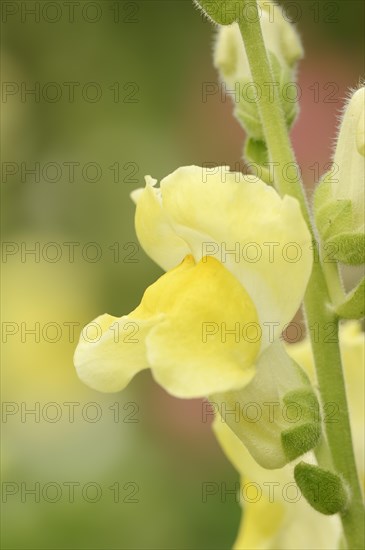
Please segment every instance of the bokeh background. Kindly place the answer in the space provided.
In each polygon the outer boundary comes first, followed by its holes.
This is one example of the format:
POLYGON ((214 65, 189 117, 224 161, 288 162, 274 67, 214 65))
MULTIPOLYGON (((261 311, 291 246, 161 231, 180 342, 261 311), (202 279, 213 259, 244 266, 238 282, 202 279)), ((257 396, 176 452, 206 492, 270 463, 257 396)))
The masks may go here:
MULTIPOLYGON (((2 364, 3 434, 2 459, 3 503, 2 547, 9 549, 151 549, 208 549, 229 548, 234 540, 241 512, 232 494, 223 499, 221 487, 233 488, 239 478, 223 455, 210 430, 210 419, 202 418, 203 402, 173 399, 154 383, 149 372, 140 373, 125 392, 104 396, 84 387, 75 375, 72 358, 81 327, 102 312, 120 316, 136 307, 145 288, 162 273, 137 245, 133 222, 134 208, 128 194, 143 183, 145 173, 160 179, 181 165, 213 162, 242 168, 241 156, 244 134, 232 115, 231 101, 216 93, 203 102, 202 85, 219 81, 211 62, 213 29, 188 0, 79 1, 59 2, 2 2, 1 74, 2 78, 1 124, 2 160, 2 317, 3 339, 2 364), (203 500, 202 493, 205 483, 215 484, 218 493, 203 500)), ((361 0, 283 2, 300 30, 306 52, 298 77, 302 91, 301 114, 292 135, 309 193, 330 159, 339 114, 349 89, 356 86, 363 75, 363 35, 364 5, 361 0)))

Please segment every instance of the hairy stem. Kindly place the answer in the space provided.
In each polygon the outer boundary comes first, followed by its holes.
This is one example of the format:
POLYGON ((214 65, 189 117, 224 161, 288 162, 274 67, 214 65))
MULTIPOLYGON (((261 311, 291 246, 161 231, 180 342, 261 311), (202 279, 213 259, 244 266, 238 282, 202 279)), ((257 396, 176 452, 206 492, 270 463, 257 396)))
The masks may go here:
POLYGON ((322 406, 334 402, 339 410, 335 422, 324 424, 332 462, 337 473, 341 475, 350 489, 350 503, 346 511, 341 516, 347 547, 351 549, 364 549, 363 512, 363 500, 355 463, 348 409, 338 338, 338 319, 335 315, 322 265, 319 260, 318 247, 301 181, 289 181, 285 176, 289 167, 298 168, 286 126, 278 90, 274 85, 275 96, 273 102, 267 83, 273 83, 274 79, 263 39, 256 2, 249 0, 242 0, 250 3, 250 21, 242 17, 239 24, 254 82, 260 89, 261 95, 258 101, 258 108, 263 126, 270 159, 274 163, 274 178, 275 186, 282 195, 287 194, 293 196, 299 201, 303 215, 311 232, 315 260, 304 302, 308 328, 310 334, 322 406), (331 326, 336 337, 332 339, 325 338, 331 326), (253 5, 257 14, 256 21, 253 21, 253 5), (312 328, 318 327, 319 331, 312 328))

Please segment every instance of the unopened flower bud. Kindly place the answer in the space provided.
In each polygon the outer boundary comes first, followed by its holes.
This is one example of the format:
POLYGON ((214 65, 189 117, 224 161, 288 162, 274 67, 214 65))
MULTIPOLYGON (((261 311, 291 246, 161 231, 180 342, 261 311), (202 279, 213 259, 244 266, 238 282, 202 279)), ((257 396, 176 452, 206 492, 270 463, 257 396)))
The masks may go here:
POLYGON ((364 158, 365 154, 364 135, 364 116, 365 94, 365 86, 356 91, 350 100, 345 110, 338 137, 334 159, 334 166, 338 169, 333 181, 332 189, 334 198, 339 199, 351 199, 353 206, 353 210, 354 222, 358 222, 360 228, 364 226, 364 158))
MULTIPOLYGON (((267 90, 261 90, 253 83, 250 68, 240 30, 237 23, 219 28, 214 54, 214 64, 235 103, 235 115, 245 129, 249 136, 259 141, 265 138, 257 107, 257 101, 263 93, 267 93, 267 90)), ((279 93, 288 127, 292 125, 298 112, 296 96, 292 97, 289 89, 292 83, 295 85, 295 66, 297 61, 303 57, 303 51, 300 39, 293 26, 284 18, 280 7, 273 2, 260 1, 258 5, 261 26, 264 40, 271 64, 273 73, 274 81, 266 83, 273 101, 275 100, 275 88, 279 93)))
POLYGON ((345 109, 338 136, 332 169, 326 174, 316 191, 315 200, 315 209, 316 223, 322 240, 334 244, 335 257, 341 262, 349 264, 359 264, 364 263, 365 184, 365 164, 364 119, 365 89, 363 86, 353 94, 345 109))

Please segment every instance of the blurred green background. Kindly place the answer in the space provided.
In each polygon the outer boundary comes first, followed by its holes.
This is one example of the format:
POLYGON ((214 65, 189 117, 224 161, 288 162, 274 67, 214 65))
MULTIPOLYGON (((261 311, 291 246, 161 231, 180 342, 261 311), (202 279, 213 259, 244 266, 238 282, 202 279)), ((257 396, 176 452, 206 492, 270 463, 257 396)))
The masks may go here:
MULTIPOLYGON (((3 487, 2 548, 95 549, 169 548, 204 549, 230 548, 234 540, 241 511, 232 494, 221 498, 221 483, 232 489, 238 477, 213 438, 208 422, 202 421, 202 402, 173 399, 154 383, 149 372, 139 374, 126 391, 105 397, 83 386, 74 373, 72 356, 81 327, 102 312, 119 316, 132 310, 138 303, 144 290, 162 271, 138 248, 133 224, 134 208, 128 194, 143 183, 145 173, 161 179, 180 165, 213 162, 239 168, 244 135, 232 114, 232 104, 218 93, 203 101, 202 86, 218 80, 211 63, 213 30, 188 0, 86 1, 71 2, 2 2, 1 74, 2 78, 1 126, 2 156, 2 313, 3 341, 2 364, 3 433, 2 475, 3 487), (203 483, 214 483, 218 493, 202 502, 203 483), (69 485, 76 482, 72 500, 69 485)), ((329 160, 339 112, 349 88, 357 85, 363 73, 363 1, 346 0, 331 2, 299 1, 286 3, 288 12, 296 21, 307 53, 299 74, 302 92, 301 115, 293 131, 293 138, 309 191, 329 160)))

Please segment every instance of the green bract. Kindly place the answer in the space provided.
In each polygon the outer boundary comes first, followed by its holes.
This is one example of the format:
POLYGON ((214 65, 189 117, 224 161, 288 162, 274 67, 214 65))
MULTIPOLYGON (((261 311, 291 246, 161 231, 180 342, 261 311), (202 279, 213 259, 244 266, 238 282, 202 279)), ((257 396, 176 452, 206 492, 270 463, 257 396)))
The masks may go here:
POLYGON ((334 473, 314 465, 301 462, 294 468, 294 473, 295 479, 303 495, 311 506, 320 513, 327 515, 332 515, 345 510, 347 506, 349 498, 348 492, 341 478, 334 473))

